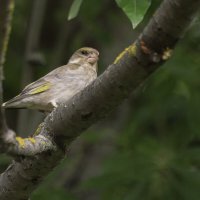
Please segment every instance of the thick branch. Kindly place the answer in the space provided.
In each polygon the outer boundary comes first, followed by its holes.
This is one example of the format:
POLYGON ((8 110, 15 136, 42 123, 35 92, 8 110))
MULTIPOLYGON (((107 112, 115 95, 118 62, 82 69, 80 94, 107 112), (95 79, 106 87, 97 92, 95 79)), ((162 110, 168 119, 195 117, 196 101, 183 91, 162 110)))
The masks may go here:
MULTIPOLYGON (((47 136, 51 135, 62 148, 73 140, 83 131, 98 120, 102 119, 116 107, 123 99, 127 97, 130 92, 141 85, 149 76, 154 71, 165 61, 171 56, 172 49, 192 19, 192 17, 199 7, 200 0, 164 0, 161 6, 136 42, 129 47, 117 57, 114 64, 108 67, 106 71, 90 85, 64 105, 59 107, 47 117, 41 130, 39 135, 47 136)), ((63 156, 63 152, 59 151, 51 151, 42 153, 32 159, 27 157, 21 160, 15 162, 0 176, 0 200, 12 199, 15 200, 27 199, 36 186, 46 174, 48 174, 63 156)))
POLYGON ((46 131, 51 134, 56 134, 57 139, 70 139, 75 138, 83 131, 98 120, 105 117, 109 113, 127 97, 132 91, 143 83, 149 76, 149 75, 159 67, 171 56, 173 48, 191 21, 194 14, 200 4, 199 0, 195 1, 179 0, 165 0, 155 14, 143 32, 136 41, 121 53, 115 60, 114 64, 110 65, 104 73, 83 91, 75 96, 64 105, 55 110, 45 119, 46 131))

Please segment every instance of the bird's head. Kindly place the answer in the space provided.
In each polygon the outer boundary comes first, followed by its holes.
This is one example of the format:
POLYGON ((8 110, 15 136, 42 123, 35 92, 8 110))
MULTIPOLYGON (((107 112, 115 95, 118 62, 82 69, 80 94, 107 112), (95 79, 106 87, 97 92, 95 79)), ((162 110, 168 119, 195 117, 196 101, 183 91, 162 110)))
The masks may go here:
POLYGON ((79 49, 71 56, 71 57, 69 61, 69 63, 74 64, 80 64, 85 62, 90 64, 91 65, 96 65, 98 60, 99 52, 95 49, 88 47, 84 47, 79 49))

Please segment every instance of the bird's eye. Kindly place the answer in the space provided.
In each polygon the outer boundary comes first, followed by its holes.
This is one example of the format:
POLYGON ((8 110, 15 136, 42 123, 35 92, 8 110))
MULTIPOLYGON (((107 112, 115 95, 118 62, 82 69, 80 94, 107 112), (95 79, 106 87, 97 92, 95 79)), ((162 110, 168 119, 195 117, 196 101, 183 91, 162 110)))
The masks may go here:
POLYGON ((82 50, 81 53, 82 55, 86 55, 86 56, 90 53, 88 51, 84 50, 82 50))

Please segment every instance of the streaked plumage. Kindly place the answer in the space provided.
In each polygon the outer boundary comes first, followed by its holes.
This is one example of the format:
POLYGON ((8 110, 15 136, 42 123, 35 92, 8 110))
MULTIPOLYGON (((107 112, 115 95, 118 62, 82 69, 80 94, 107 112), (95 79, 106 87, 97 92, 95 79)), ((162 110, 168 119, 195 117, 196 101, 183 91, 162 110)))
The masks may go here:
POLYGON ((84 47, 76 51, 71 57, 68 64, 55 69, 43 77, 25 87, 19 95, 1 105, 5 108, 24 108, 35 109, 46 112, 51 112, 55 107, 69 99, 73 96, 78 92, 87 86, 92 81, 97 77, 97 63, 99 54, 97 50, 88 47, 84 47))

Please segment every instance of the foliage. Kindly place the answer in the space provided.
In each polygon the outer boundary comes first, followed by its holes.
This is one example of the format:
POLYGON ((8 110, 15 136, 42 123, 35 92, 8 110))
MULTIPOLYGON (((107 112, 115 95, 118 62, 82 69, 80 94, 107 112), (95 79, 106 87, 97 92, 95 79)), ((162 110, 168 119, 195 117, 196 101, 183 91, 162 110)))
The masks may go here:
POLYGON ((81 4, 83 0, 74 0, 73 5, 72 3, 71 7, 69 11, 68 20, 70 20, 76 17, 79 11, 81 4))
POLYGON ((118 5, 124 12, 127 16, 131 22, 134 29, 140 22, 141 22, 146 12, 150 5, 150 0, 116 0, 116 1, 118 5))
MULTIPOLYGON (((131 22, 134 29, 140 22, 141 22, 146 12, 150 5, 150 0, 115 0, 118 5, 124 12, 127 16, 131 22)), ((68 20, 70 20, 76 17, 77 16, 81 5, 83 1, 84 0, 74 0, 70 8, 68 16, 68 20)))

